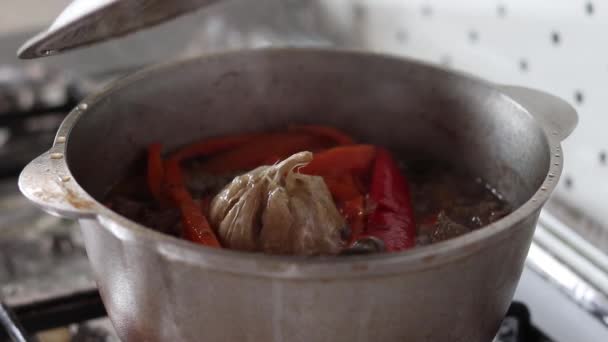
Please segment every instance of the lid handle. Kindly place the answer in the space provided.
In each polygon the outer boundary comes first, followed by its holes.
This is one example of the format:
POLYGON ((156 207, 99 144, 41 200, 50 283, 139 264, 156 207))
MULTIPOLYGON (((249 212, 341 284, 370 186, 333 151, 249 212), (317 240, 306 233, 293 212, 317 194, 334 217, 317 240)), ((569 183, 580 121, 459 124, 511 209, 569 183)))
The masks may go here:
POLYGON ((54 148, 35 159, 26 166, 19 176, 18 184, 21 191, 27 198, 42 209, 51 214, 58 216, 70 218, 91 218, 95 217, 99 205, 75 183, 67 167, 63 153, 54 147, 54 148))
POLYGON ((527 110, 545 129, 548 135, 555 137, 562 141, 569 136, 577 125, 578 121, 578 116, 576 110, 568 103, 560 98, 542 91, 518 86, 501 85, 498 88, 505 94, 517 102, 527 110))

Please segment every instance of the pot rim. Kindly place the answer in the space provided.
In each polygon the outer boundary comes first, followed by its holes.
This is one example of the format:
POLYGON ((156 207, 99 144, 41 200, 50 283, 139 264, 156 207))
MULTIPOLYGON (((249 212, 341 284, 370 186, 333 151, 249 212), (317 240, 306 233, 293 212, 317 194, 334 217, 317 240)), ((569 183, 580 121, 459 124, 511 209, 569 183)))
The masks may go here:
MULTIPOLYGON (((508 231, 527 219, 536 217, 556 186, 562 171, 560 140, 555 132, 551 134, 539 123, 551 155, 547 175, 541 185, 529 199, 504 218, 467 234, 441 242, 396 253, 361 256, 335 257, 313 257, 281 256, 210 248, 155 231, 120 215, 100 203, 86 192, 72 175, 67 160, 70 156, 54 161, 54 166, 72 178, 72 191, 91 205, 85 210, 71 215, 50 208, 34 198, 23 183, 23 172, 19 181, 21 190, 29 198, 51 213, 83 219, 95 219, 117 238, 148 244, 167 258, 217 271, 265 277, 295 279, 341 278, 386 275, 408 271, 421 271, 461 259, 509 238, 508 231)), ((348 49, 297 47, 281 48, 267 47, 258 49, 225 51, 177 61, 173 61, 152 65, 111 83, 102 90, 86 97, 62 122, 51 150, 39 158, 55 154, 65 154, 71 131, 78 121, 90 108, 122 88, 155 73, 212 58, 220 58, 234 54, 247 54, 318 53, 342 56, 363 55, 369 57, 397 60, 433 69, 470 80, 500 93, 503 99, 516 105, 523 111, 533 116, 523 105, 500 90, 496 84, 462 72, 447 70, 431 64, 410 58, 382 53, 348 49)))

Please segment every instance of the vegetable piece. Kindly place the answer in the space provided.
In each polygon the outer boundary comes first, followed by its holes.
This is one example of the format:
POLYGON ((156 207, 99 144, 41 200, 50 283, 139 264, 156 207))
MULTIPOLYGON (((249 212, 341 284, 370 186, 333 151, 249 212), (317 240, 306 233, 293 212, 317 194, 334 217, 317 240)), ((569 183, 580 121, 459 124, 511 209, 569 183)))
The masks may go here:
POLYGON ((301 168, 300 172, 306 174, 313 174, 322 176, 336 202, 338 203, 342 213, 351 228, 351 237, 350 242, 354 241, 360 237, 365 227, 365 204, 364 195, 365 191, 359 182, 361 178, 368 175, 376 153, 374 146, 368 145, 350 145, 332 148, 314 155, 313 161, 309 164, 301 168))
POLYGON ((274 254, 314 255, 319 254, 338 254, 342 246, 341 232, 345 227, 344 220, 338 211, 322 178, 317 176, 304 175, 294 171, 299 167, 312 161, 312 152, 299 152, 275 165, 259 167, 249 172, 237 177, 218 194, 213 199, 210 211, 210 219, 224 246, 238 250, 259 251, 274 254))
POLYGON ((251 169, 260 166, 274 158, 284 159, 293 154, 298 152, 326 147, 325 143, 317 137, 308 134, 296 133, 274 133, 262 136, 243 145, 212 158, 202 165, 202 170, 206 172, 215 173, 224 173, 251 169))
POLYGON ((416 230, 411 203, 408 183, 405 177, 400 171, 395 160, 386 149, 378 148, 373 170, 369 196, 372 203, 375 207, 368 217, 365 235, 376 237, 384 241, 387 252, 396 252, 410 248, 415 245, 416 230))
POLYGON ((289 131, 296 132, 301 132, 306 133, 317 136, 323 138, 331 140, 339 145, 350 145, 355 144, 355 140, 351 137, 345 133, 335 128, 329 126, 315 125, 294 125, 289 127, 289 131))
POLYGON ((167 189, 172 200, 180 210, 182 221, 184 237, 189 240, 210 247, 221 247, 219 242, 203 213, 200 206, 193 200, 184 183, 179 162, 175 159, 170 159, 165 163, 166 179, 166 183, 167 189))
POLYGON ((350 242, 354 241, 360 237, 365 227, 365 192, 352 174, 346 174, 341 177, 337 177, 325 176, 324 180, 334 199, 338 205, 340 211, 350 227, 350 242))
POLYGON ((232 136, 221 137, 206 139, 202 141, 185 146, 179 149, 170 155, 170 159, 183 160, 198 157, 206 156, 232 149, 259 138, 268 134, 244 134, 232 136))
MULTIPOLYGON (((252 133, 206 139, 196 143, 190 144, 179 149, 170 155, 171 158, 182 160, 209 155, 229 150, 243 145, 269 136, 286 135, 308 135, 323 139, 330 140, 338 144, 343 145, 354 144, 354 140, 344 132, 329 126, 313 125, 300 125, 296 126, 290 126, 289 130, 293 134, 277 133, 252 133)), ((284 159, 287 155, 282 156, 284 159)))
POLYGON ((347 173, 339 177, 337 176, 323 176, 324 180, 332 195, 334 199, 338 202, 345 202, 353 199, 360 196, 365 192, 357 181, 353 175, 347 173))
POLYGON ((328 149, 324 151, 315 154, 312 162, 298 170, 304 174, 328 176, 341 176, 347 173, 351 173, 357 175, 363 175, 368 172, 374 160, 376 149, 373 145, 351 145, 347 146, 340 146, 328 149))
POLYGON ((147 181, 148 187, 150 192, 157 201, 162 201, 162 185, 164 174, 163 161, 161 156, 162 146, 160 143, 153 143, 148 146, 147 161, 147 181))

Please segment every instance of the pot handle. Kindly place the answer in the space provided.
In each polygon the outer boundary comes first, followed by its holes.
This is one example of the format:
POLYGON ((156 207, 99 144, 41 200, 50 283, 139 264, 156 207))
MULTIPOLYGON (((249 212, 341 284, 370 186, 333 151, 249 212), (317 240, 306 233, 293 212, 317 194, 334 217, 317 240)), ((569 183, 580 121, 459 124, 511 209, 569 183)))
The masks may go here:
POLYGON ((518 86, 501 85, 497 87, 501 92, 514 100, 524 107, 534 118, 540 122, 550 136, 557 137, 561 142, 570 135, 578 123, 578 116, 576 110, 568 103, 560 98, 542 91, 518 86))
POLYGON ((94 218, 97 214, 98 203, 85 193, 75 181, 68 169, 63 153, 59 152, 54 147, 32 161, 24 168, 19 177, 18 184, 20 191, 30 200, 46 212, 58 216, 75 219, 86 218, 94 218))

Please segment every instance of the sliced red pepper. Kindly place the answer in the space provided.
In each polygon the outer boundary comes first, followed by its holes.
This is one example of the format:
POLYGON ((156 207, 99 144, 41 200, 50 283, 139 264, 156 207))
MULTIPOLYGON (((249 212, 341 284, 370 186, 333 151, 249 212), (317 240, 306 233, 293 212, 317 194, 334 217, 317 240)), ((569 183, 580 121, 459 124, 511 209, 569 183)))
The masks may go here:
POLYGON ((221 173, 232 172, 242 170, 248 170, 263 165, 271 158, 276 158, 283 159, 297 152, 315 150, 326 146, 326 143, 321 140, 317 137, 301 133, 274 133, 260 137, 240 146, 213 157, 203 164, 202 168, 205 172, 216 173, 221 173))
POLYGON ((184 237, 189 240, 210 247, 221 247, 219 241, 211 228, 200 207, 193 199, 187 189, 183 181, 183 177, 179 163, 176 159, 169 159, 165 165, 167 190, 172 200, 180 210, 184 237))
POLYGON ((322 176, 332 196, 336 202, 344 202, 360 196, 364 193, 364 189, 361 188, 353 175, 347 173, 343 175, 339 176, 322 176))
POLYGON ((324 181, 346 220, 351 228, 351 242, 359 238, 365 228, 365 205, 364 194, 366 191, 360 184, 360 178, 368 174, 373 162, 376 151, 376 147, 369 145, 350 145, 348 146, 338 146, 315 154, 311 162, 298 170, 304 174, 322 176, 324 181))
POLYGON ((350 243, 359 238, 363 232, 365 225, 365 209, 364 190, 358 185, 354 176, 350 174, 346 174, 340 177, 335 177, 327 176, 323 177, 328 188, 342 215, 348 224, 351 230, 351 236, 350 243))
POLYGON ((313 135, 319 136, 319 137, 331 140, 339 145, 350 145, 355 144, 355 140, 347 134, 335 128, 329 126, 315 125, 294 125, 289 127, 289 131, 307 133, 313 135))
POLYGON ((206 139, 196 143, 190 144, 179 149, 170 155, 170 158, 179 160, 183 160, 198 157, 206 156, 235 148, 249 142, 268 134, 242 134, 240 135, 221 137, 206 139))
POLYGON ((147 161, 147 184, 150 192, 157 201, 162 201, 162 196, 161 192, 162 190, 162 185, 164 174, 163 161, 161 156, 162 146, 160 143, 153 143, 148 146, 147 161))
POLYGON ((328 149, 319 153, 315 153, 312 161, 307 165, 299 169, 301 173, 305 174, 327 176, 340 176, 349 173, 357 175, 361 175, 365 174, 369 171, 374 159, 376 151, 375 147, 371 145, 350 145, 348 146, 340 146, 328 149))
POLYGON ((414 246, 416 229, 410 197, 408 182, 399 169, 396 161, 386 149, 379 148, 377 152, 372 173, 369 197, 375 208, 368 217, 365 235, 373 236, 382 240, 387 251, 394 252, 405 250, 414 246))
POLYGON ((307 165, 299 169, 300 173, 322 176, 332 196, 340 208, 343 215, 351 229, 351 242, 359 238, 363 232, 365 225, 365 206, 364 193, 367 191, 361 186, 360 182, 361 178, 368 175, 373 162, 376 151, 374 146, 368 145, 351 145, 336 147, 314 154, 313 160, 307 165))

